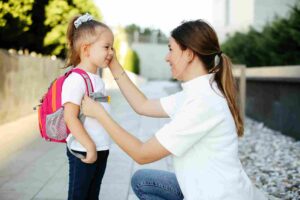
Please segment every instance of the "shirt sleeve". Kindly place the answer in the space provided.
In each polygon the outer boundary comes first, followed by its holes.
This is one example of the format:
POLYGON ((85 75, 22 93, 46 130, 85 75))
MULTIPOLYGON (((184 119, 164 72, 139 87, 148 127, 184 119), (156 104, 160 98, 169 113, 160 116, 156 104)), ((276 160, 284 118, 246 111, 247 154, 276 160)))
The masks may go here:
POLYGON ((180 100, 184 100, 183 99, 182 97, 183 93, 182 91, 165 97, 163 97, 160 99, 160 103, 162 107, 169 117, 173 117, 179 105, 178 105, 180 100))
POLYGON ((68 102, 70 102, 72 103, 80 106, 81 104, 82 99, 85 93, 86 88, 84 80, 79 74, 73 73, 71 74, 70 74, 64 82, 63 84, 62 91, 62 105, 63 105, 68 102))
POLYGON ((181 111, 174 116, 173 120, 161 128, 155 135, 158 141, 169 151, 176 156, 180 156, 183 154, 203 137, 219 125, 225 118, 223 113, 218 111, 212 107, 206 107, 198 103, 191 103, 183 108, 181 111))

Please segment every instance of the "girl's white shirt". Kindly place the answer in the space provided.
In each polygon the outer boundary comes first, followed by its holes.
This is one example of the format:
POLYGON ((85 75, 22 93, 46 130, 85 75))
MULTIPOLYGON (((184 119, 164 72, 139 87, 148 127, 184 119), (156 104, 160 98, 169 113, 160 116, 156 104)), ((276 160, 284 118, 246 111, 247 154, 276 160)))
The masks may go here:
MULTIPOLYGON (((80 106, 83 98, 86 93, 86 85, 82 76, 76 73, 71 73, 64 82, 62 89, 62 105, 68 102, 70 102, 79 106, 80 106)), ((83 125, 89 135, 94 142, 96 146, 97 151, 108 150, 111 144, 111 140, 109 136, 101 124, 94 118, 86 117, 83 125)), ((100 92, 104 95, 106 95, 105 85, 103 81, 98 74, 95 74, 87 72, 90 78, 95 92, 100 92)), ((86 150, 76 139, 71 142, 71 149, 77 151, 86 152, 86 150)), ((107 112, 110 113, 110 105, 107 103, 102 103, 101 103, 107 112)), ((71 132, 66 141, 69 142, 72 135, 71 132)))
POLYGON ((173 161, 176 175, 185 200, 198 200, 202 199, 209 200, 259 200, 266 199, 262 193, 254 187, 244 170, 239 159, 238 152, 238 139, 235 124, 226 100, 219 90, 215 81, 211 82, 215 74, 208 74, 196 78, 182 84, 182 91, 159 100, 163 108, 172 120, 156 133, 156 137, 163 146, 173 154, 173 161))

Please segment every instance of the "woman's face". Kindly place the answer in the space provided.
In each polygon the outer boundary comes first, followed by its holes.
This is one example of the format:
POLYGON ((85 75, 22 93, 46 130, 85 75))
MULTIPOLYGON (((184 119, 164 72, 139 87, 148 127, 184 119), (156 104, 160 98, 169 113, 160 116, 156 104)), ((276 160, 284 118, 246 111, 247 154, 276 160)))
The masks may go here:
POLYGON ((185 70, 188 63, 186 62, 184 50, 181 49, 179 45, 173 37, 170 37, 168 47, 169 47, 169 51, 165 59, 169 64, 171 68, 172 77, 178 80, 182 80, 182 76, 183 76, 185 70))

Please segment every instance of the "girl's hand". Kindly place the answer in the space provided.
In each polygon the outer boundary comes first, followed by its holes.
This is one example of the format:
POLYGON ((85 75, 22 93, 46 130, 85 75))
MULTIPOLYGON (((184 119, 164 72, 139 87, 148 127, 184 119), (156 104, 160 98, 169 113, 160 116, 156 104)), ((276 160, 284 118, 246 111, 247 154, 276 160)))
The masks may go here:
POLYGON ((86 157, 83 159, 80 160, 85 163, 90 164, 94 163, 97 159, 97 152, 95 147, 94 149, 88 150, 87 149, 86 157))
POLYGON ((81 108, 83 114, 87 116, 89 116, 95 118, 97 114, 101 113, 104 109, 101 104, 98 103, 86 95, 85 95, 82 101, 81 108))

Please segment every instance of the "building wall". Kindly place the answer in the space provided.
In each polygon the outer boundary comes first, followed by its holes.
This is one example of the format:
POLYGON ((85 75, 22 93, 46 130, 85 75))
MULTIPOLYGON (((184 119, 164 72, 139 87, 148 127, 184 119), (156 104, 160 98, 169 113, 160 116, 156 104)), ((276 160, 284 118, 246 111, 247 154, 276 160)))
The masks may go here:
POLYGON ((287 17, 290 10, 290 6, 293 6, 297 0, 234 0, 214 0, 213 5, 213 11, 214 15, 213 24, 216 30, 218 35, 221 42, 225 41, 227 37, 237 31, 244 32, 248 31, 250 26, 254 27, 254 28, 259 30, 268 22, 272 21, 276 15, 282 17, 287 17))
POLYGON ((254 19, 252 24, 255 28, 260 29, 268 22, 270 22, 274 20, 275 16, 284 17, 288 17, 288 14, 291 6, 294 6, 297 0, 255 0, 255 4, 254 19))
POLYGON ((165 60, 166 54, 168 53, 168 49, 167 44, 144 43, 143 43, 133 43, 132 45, 132 49, 134 49, 137 53, 139 57, 140 61, 140 75, 148 79, 152 79, 167 80, 171 79, 171 76, 170 67, 166 61, 165 60))

